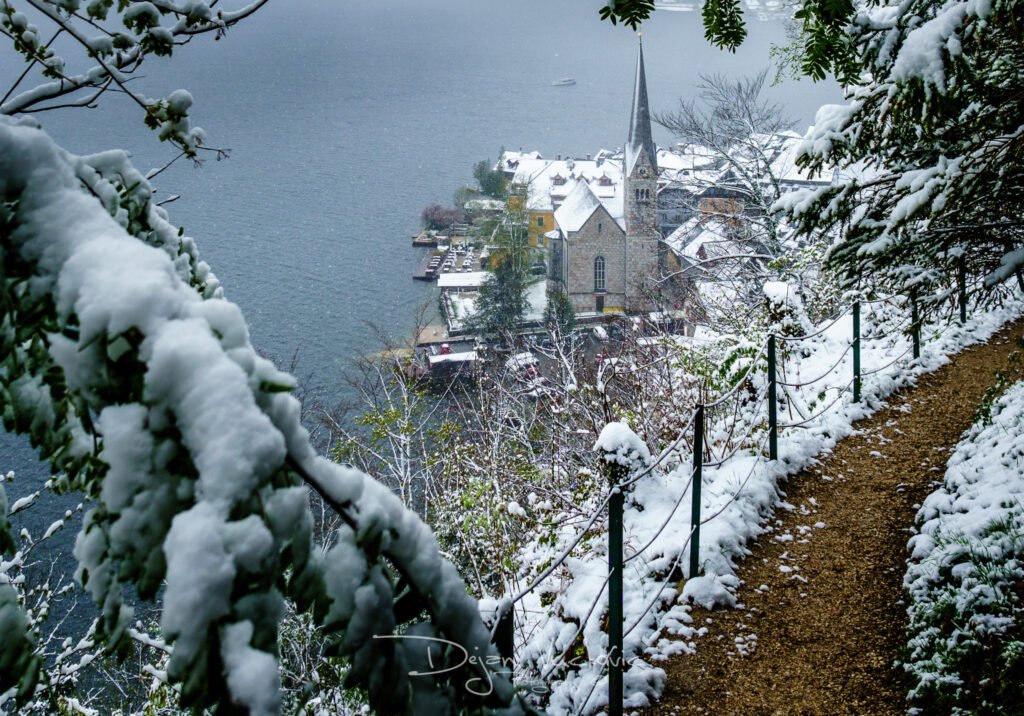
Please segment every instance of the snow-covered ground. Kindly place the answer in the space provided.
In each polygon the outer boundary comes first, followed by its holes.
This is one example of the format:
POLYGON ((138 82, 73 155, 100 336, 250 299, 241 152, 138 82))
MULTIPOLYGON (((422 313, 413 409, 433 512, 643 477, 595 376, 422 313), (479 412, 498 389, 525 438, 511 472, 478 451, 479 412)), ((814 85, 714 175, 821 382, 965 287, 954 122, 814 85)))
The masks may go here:
MULTIPOLYGON (((767 382, 763 352, 746 363, 755 367, 722 406, 708 412, 707 441, 712 457, 703 467, 699 561, 702 575, 682 582, 689 560, 692 459, 686 429, 682 439, 634 467, 643 475, 626 489, 624 597, 627 707, 641 707, 661 691, 665 674, 656 664, 674 652, 693 651, 701 628, 692 612, 694 602, 706 606, 735 604, 736 586, 735 563, 747 553, 746 544, 765 530, 766 522, 777 508, 791 509, 779 488, 781 479, 813 464, 816 457, 853 432, 853 422, 878 410, 887 396, 949 361, 948 355, 991 336, 1001 325, 1024 313, 1024 301, 1015 296, 1002 308, 971 318, 964 326, 945 318, 922 329, 922 358, 912 360, 907 332, 909 308, 900 300, 861 304, 863 400, 853 404, 849 389, 852 376, 852 316, 848 311, 830 324, 811 328, 795 299, 773 287, 767 298, 781 302, 796 316, 774 327, 779 334, 813 334, 806 339, 779 341, 779 460, 767 461, 765 405, 767 382)), ((520 563, 533 566, 522 575, 525 583, 565 555, 565 559, 517 602, 517 658, 524 675, 543 683, 550 714, 591 714, 605 707, 607 700, 607 561, 602 524, 607 494, 595 495, 588 506, 597 517, 590 536, 580 541, 578 521, 534 541, 525 548, 520 563)), ((560 524, 559 515, 552 515, 551 524, 560 524)), ((540 501, 533 508, 546 509, 540 501)))
POLYGON ((919 533, 910 540, 912 555, 904 581, 910 600, 908 610, 910 629, 906 667, 913 679, 912 700, 924 713, 938 710, 955 713, 1010 713, 1015 704, 1019 709, 1024 691, 1019 675, 1024 653, 1022 638, 1024 563, 1024 383, 1017 383, 993 404, 990 425, 982 419, 968 430, 951 455, 943 484, 925 500, 918 514, 919 533))

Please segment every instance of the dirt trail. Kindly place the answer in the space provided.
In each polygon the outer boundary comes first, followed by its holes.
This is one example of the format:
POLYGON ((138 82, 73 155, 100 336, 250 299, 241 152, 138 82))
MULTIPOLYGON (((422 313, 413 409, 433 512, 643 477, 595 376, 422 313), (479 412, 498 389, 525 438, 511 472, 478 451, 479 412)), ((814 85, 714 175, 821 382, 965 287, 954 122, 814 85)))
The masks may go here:
POLYGON ((893 665, 903 641, 905 610, 901 590, 907 542, 916 507, 943 476, 949 452, 969 424, 983 393, 994 381, 994 370, 1004 367, 1016 336, 1024 335, 1024 320, 1011 324, 985 344, 966 349, 940 370, 920 378, 917 386, 892 396, 883 410, 856 424, 857 433, 845 440, 817 466, 792 477, 785 489, 794 511, 777 513, 773 531, 760 538, 740 567, 742 610, 694 611, 695 623, 710 617, 709 633, 697 641, 697 654, 678 656, 663 664, 669 676, 665 692, 650 714, 820 715, 824 716, 905 714, 906 681, 893 665))

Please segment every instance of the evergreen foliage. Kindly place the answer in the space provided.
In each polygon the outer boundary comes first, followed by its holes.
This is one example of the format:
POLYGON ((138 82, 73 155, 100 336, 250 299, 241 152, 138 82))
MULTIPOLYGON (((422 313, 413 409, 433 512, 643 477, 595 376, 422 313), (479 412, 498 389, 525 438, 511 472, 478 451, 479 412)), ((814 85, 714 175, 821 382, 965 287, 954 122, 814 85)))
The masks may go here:
MULTIPOLYGON (((847 28, 854 15, 853 0, 801 0, 793 17, 801 22, 800 32, 792 52, 803 73, 817 80, 832 72, 846 84, 856 80, 860 68, 852 46, 847 37, 847 28)), ((702 10, 705 38, 714 46, 733 52, 744 42, 747 33, 740 0, 706 0, 702 10)), ((635 30, 655 9, 654 0, 613 0, 599 10, 600 17, 615 23, 620 22, 635 30)))
POLYGON ((843 240, 832 249, 830 260, 851 284, 869 276, 892 290, 914 290, 916 286, 943 282, 962 268, 989 288, 1012 277, 1024 288, 1024 227, 1020 219, 1024 206, 1024 56, 1024 3, 1014 0, 977 3, 964 0, 912 0, 904 4, 865 8, 848 28, 864 77, 846 105, 820 109, 813 132, 803 146, 801 163, 816 170, 831 166, 854 168, 832 187, 790 194, 778 203, 806 232, 837 224, 845 229, 843 240))
POLYGON ((481 286, 473 322, 476 330, 488 337, 510 337, 521 324, 528 308, 527 289, 537 279, 529 274, 534 250, 528 245, 528 234, 523 218, 519 212, 507 212, 495 227, 492 236, 491 273, 481 286))
POLYGON ((576 316, 570 299, 562 286, 559 284, 547 293, 547 301, 544 312, 543 321, 548 330, 557 336, 564 337, 570 336, 576 325, 576 316))
MULTIPOLYGON (((501 199, 505 197, 506 193, 506 183, 504 175, 501 171, 495 168, 489 159, 478 161, 474 166, 474 177, 477 181, 483 195, 496 199, 501 199)), ((499 157, 503 155, 504 151, 503 148, 499 153, 499 157)))

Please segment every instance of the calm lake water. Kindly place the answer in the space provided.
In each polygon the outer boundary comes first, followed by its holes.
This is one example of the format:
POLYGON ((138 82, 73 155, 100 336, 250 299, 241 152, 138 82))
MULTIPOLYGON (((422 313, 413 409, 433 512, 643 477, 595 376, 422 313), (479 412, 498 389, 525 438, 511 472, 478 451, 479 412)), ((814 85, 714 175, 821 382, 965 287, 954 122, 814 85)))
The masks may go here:
MULTIPOLYGON (((472 181, 471 164, 483 158, 495 159, 500 146, 539 150, 546 156, 590 153, 623 145, 627 129, 637 44, 634 32, 597 20, 598 0, 276 0, 218 42, 205 37, 180 50, 173 61, 149 60, 137 88, 149 96, 162 96, 182 86, 194 94, 193 121, 206 130, 209 144, 231 148, 231 159, 195 167, 179 162, 155 181, 160 196, 182 195, 169 209, 173 221, 184 226, 249 321, 255 346, 286 365, 298 350, 298 373, 308 387, 329 397, 340 390, 340 373, 353 355, 376 349, 371 323, 397 337, 408 335, 415 307, 432 299, 428 287, 409 278, 421 254, 409 246, 424 204, 449 202, 455 187, 472 181), (576 86, 552 87, 552 80, 574 76, 576 86)), ((681 97, 691 96, 701 74, 750 75, 768 64, 771 45, 786 43, 783 24, 750 18, 750 38, 736 55, 717 51, 703 40, 699 14, 661 11, 643 29, 650 103, 654 112, 672 109, 681 97)), ((139 109, 113 96, 101 109, 39 115, 48 131, 69 150, 81 154, 120 146, 131 150, 140 169, 160 165, 173 155, 143 127, 139 109)), ((819 105, 842 99, 835 83, 788 82, 770 90, 804 131, 819 105)), ((23 439, 0 436, 0 469, 20 475, 10 492, 14 497, 36 486, 49 474, 23 439)), ((5 48, 0 54, 0 82, 4 87, 21 67, 5 48)), ((656 130, 656 141, 668 145, 672 138, 656 130)))

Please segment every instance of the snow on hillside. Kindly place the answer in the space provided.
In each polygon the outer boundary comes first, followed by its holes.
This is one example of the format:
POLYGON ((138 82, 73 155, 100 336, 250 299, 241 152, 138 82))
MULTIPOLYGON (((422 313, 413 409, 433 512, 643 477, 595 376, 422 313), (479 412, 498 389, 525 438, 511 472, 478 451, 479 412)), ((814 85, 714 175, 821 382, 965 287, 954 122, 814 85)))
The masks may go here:
POLYGON ((952 453, 942 485, 925 500, 918 514, 919 533, 910 540, 912 555, 903 584, 910 598, 908 655, 905 667, 914 680, 910 698, 920 707, 955 713, 1008 713, 1012 703, 1020 707, 1024 691, 1019 675, 1024 653, 1022 638, 1024 563, 1024 382, 1012 386, 992 407, 991 424, 983 419, 969 429, 952 453))
MULTIPOLYGON (((692 455, 686 439, 692 431, 692 421, 676 444, 654 455, 653 466, 639 469, 626 489, 624 599, 625 694, 627 707, 642 707, 661 691, 666 675, 656 664, 674 652, 694 652, 702 628, 695 620, 692 604, 728 606, 736 604, 735 562, 747 554, 746 544, 764 531, 767 520, 778 508, 793 509, 786 502, 781 480, 815 463, 815 457, 854 431, 853 422, 878 410, 887 396, 949 361, 947 355, 992 336, 1004 323, 1024 313, 1024 302, 1017 296, 1000 309, 974 317, 964 325, 946 318, 922 330, 924 348, 920 360, 910 358, 909 307, 901 300, 862 304, 862 401, 853 404, 849 390, 852 374, 852 317, 848 311, 833 322, 814 328, 809 339, 779 342, 779 461, 767 461, 765 406, 767 383, 763 352, 746 362, 756 367, 719 408, 708 412, 707 441, 711 455, 704 458, 699 559, 702 575, 684 581, 689 554, 692 455)), ((522 674, 543 685, 549 714, 593 714, 607 705, 607 556, 603 526, 608 492, 593 497, 589 505, 596 526, 581 538, 580 526, 552 514, 551 524, 562 525, 528 545, 521 555, 524 585, 537 580, 535 588, 521 594, 517 604, 517 658, 522 674)), ((802 333, 808 324, 800 316, 780 322, 774 329, 779 335, 802 333)), ((781 286, 772 286, 770 299, 791 311, 801 311, 798 302, 789 301, 781 286)))

